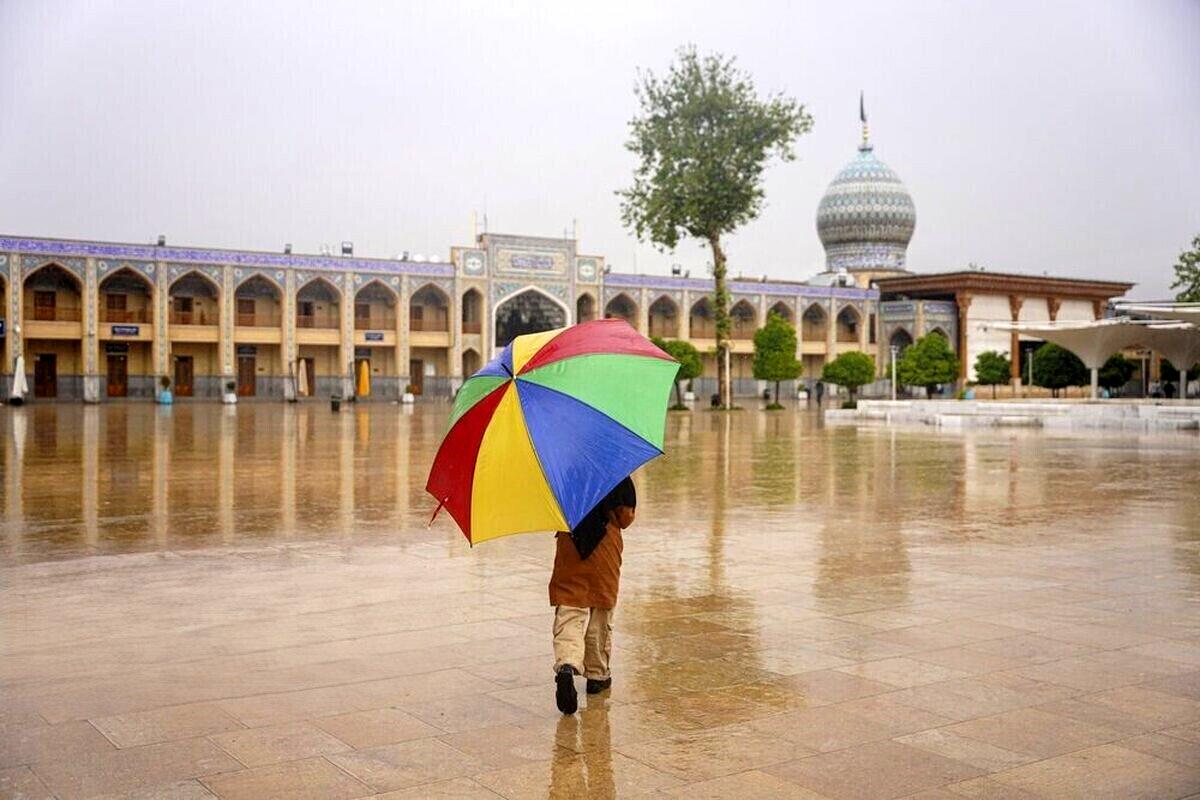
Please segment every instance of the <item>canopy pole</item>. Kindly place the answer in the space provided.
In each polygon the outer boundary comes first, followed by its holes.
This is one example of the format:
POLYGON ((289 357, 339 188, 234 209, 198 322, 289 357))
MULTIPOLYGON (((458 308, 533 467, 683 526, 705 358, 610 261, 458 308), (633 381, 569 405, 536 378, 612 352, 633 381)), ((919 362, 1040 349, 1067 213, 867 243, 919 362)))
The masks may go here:
POLYGON ((448 499, 448 497, 440 500, 427 525, 427 529, 432 527, 433 523, 448 499))
POLYGON ((1091 399, 1095 400, 1098 399, 1098 367, 1090 367, 1090 393, 1091 399))

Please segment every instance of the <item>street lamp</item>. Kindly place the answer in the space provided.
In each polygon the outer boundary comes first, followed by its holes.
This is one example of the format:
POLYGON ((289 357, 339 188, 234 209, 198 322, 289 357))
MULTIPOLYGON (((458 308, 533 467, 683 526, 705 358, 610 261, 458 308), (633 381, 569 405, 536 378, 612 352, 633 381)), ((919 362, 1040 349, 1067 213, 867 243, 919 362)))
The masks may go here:
POLYGON ((891 400, 896 401, 896 361, 899 351, 899 346, 894 344, 890 345, 891 363, 891 400))

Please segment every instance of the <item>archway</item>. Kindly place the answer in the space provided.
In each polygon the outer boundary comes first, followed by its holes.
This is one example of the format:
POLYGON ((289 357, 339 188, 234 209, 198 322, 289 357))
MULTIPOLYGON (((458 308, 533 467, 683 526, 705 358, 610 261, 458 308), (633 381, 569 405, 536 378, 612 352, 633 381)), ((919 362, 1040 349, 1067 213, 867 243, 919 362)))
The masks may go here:
POLYGON ((730 308, 731 330, 731 339, 740 340, 752 339, 756 328, 756 312, 753 306, 746 300, 740 300, 730 308))
POLYGON ((826 340, 828 319, 825 310, 818 303, 812 303, 805 310, 802 316, 802 339, 808 343, 826 340))
POLYGON ((774 313, 787 322, 794 325, 794 315, 791 306, 781 300, 772 305, 768 313, 774 313))
POLYGON ((238 327, 278 327, 281 321, 281 304, 282 292, 276 284, 260 275, 254 275, 239 285, 235 291, 236 316, 235 322, 238 327))
POLYGON ((482 359, 480 354, 473 349, 465 349, 462 354, 462 377, 468 378, 476 373, 482 367, 482 359))
POLYGON ((340 292, 331 284, 320 277, 309 282, 298 291, 296 297, 296 327, 302 329, 337 329, 340 324, 340 292))
POLYGON ((148 323, 152 321, 153 301, 153 288, 148 279, 131 269, 121 268, 103 279, 99 285, 100 304, 99 317, 100 322, 117 323, 148 323))
POLYGON ((37 269, 24 278, 21 288, 24 319, 23 352, 27 372, 33 372, 33 395, 38 398, 81 399, 83 394, 82 333, 82 280, 59 265, 51 263, 37 269))
POLYGON ((623 319, 636 329, 638 309, 637 305, 629 296, 622 292, 610 300, 605 307, 605 318, 614 319, 623 319))
POLYGON ((219 288, 212 280, 194 271, 180 277, 170 285, 168 292, 171 307, 169 321, 172 325, 192 325, 215 326, 219 324, 219 288))
POLYGON ((855 308, 848 306, 840 309, 837 318, 836 342, 841 343, 857 343, 859 338, 860 316, 855 308))
POLYGON ((426 284, 411 296, 410 309, 409 329, 413 332, 449 332, 449 298, 442 290, 430 284, 426 284))
POLYGON ((663 295, 656 299, 649 308, 649 336, 671 339, 678 337, 678 306, 669 296, 663 295))
POLYGON ((930 330, 928 334, 935 334, 940 336, 950 343, 951 339, 944 329, 936 326, 930 330))
POLYGON ((361 287, 355 294, 354 310, 355 330, 394 331, 396 326, 396 293, 377 280, 372 280, 361 287))
POLYGON ((576 303, 576 319, 577 323, 589 322, 595 319, 596 311, 596 305, 595 300, 592 295, 586 293, 579 296, 576 303))
POLYGON ((496 347, 505 347, 517 336, 549 330, 565 326, 567 319, 566 309, 551 297, 533 288, 529 288, 505 300, 496 308, 495 317, 496 347))
POLYGON ((708 297, 704 297, 693 304, 689 314, 689 337, 693 339, 715 339, 715 323, 712 303, 708 297))
POLYGON ((169 322, 172 330, 171 363, 172 392, 179 397, 196 397, 215 398, 220 396, 219 323, 220 312, 219 289, 216 283, 200 273, 193 271, 178 278, 167 288, 170 303, 169 322), (175 326, 188 326, 189 330, 176 341, 175 326))
MULTIPOLYGON (((481 293, 474 288, 470 288, 462 295, 462 330, 464 334, 478 334, 482 333, 483 301, 481 293)), ((464 375, 471 374, 464 371, 464 375)))
POLYGON ((913 339, 906 329, 899 328, 894 331, 889 340, 890 347, 897 348, 897 357, 902 356, 905 351, 913 344, 913 339))

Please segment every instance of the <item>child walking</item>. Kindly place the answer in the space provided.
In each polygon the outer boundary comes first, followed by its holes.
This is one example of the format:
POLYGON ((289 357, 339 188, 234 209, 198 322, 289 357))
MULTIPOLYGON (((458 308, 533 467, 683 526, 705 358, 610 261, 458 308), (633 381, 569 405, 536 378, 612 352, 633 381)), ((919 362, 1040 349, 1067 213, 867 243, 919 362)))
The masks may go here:
POLYGON ((553 639, 557 707, 564 714, 575 714, 579 705, 573 676, 584 674, 588 695, 608 690, 612 682, 609 668, 613 611, 617 600, 623 544, 621 531, 634 521, 637 493, 631 478, 626 477, 570 532, 557 532, 555 563, 549 586, 549 601, 555 608, 553 639))

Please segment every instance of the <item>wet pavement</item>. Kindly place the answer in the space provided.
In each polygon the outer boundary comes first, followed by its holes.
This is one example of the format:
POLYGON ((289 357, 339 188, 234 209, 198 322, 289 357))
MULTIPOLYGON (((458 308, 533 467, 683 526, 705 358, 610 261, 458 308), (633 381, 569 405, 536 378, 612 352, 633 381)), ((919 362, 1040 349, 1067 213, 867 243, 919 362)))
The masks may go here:
POLYGON ((549 535, 517 536, 470 549, 445 515, 426 529, 433 504, 420 490, 448 408, 375 405, 332 414, 325 406, 132 405, 0 407, 0 797, 281 798, 429 797, 954 798, 1178 798, 1200 793, 1200 438, 1194 434, 1058 436, 1043 433, 825 428, 805 412, 672 415, 666 456, 639 473, 639 519, 626 535, 622 593, 616 616, 613 689, 565 719, 554 710, 546 584, 554 550, 549 535))

